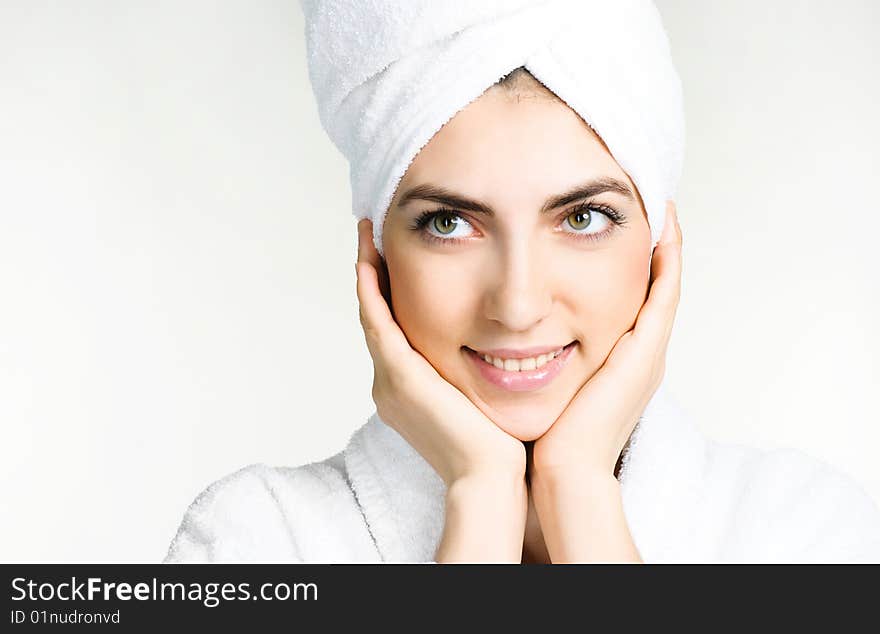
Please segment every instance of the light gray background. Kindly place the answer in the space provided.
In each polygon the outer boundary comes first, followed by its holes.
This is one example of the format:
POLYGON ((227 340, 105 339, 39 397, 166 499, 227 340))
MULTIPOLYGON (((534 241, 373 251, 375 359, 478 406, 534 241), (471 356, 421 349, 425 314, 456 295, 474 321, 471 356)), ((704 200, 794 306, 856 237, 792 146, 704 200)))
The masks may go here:
MULTIPOLYGON (((5 0, 0 5, 0 465, 0 559, 10 561, 160 561, 189 502, 209 483, 252 462, 292 466, 335 454, 371 413, 372 368, 358 320, 355 288, 356 230, 350 207, 347 164, 321 130, 307 75, 299 4, 293 0, 39 3, 5 0)), ((731 442, 800 448, 850 473, 880 502, 879 430, 877 410, 880 305, 875 256, 880 217, 875 189, 880 148, 878 4, 873 2, 694 2, 659 2, 686 93, 687 156, 678 204, 684 236, 683 295, 669 352, 668 384, 708 435, 731 442)))

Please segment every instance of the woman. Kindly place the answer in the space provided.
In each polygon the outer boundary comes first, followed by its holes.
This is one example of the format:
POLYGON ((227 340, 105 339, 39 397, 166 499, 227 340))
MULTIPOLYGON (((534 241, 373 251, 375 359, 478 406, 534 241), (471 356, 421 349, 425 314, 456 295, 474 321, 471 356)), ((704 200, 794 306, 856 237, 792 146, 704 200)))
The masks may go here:
MULTIPOLYGON (((361 322, 374 366, 373 396, 377 409, 344 450, 324 461, 292 468, 251 465, 211 485, 190 505, 165 561, 480 561, 536 563, 606 561, 880 561, 880 512, 860 487, 829 466, 794 450, 766 451, 705 439, 662 386, 665 356, 679 298, 682 236, 673 201, 659 195, 673 191, 680 166, 679 105, 656 13, 647 3, 555 3, 557 11, 522 3, 472 3, 467 28, 441 8, 420 23, 441 25, 435 50, 420 44, 373 79, 334 94, 348 76, 371 76, 333 62, 335 84, 326 87, 312 76, 325 126, 352 161, 359 239, 357 283, 361 322), (415 133, 388 134, 394 115, 406 122, 421 117, 414 81, 469 49, 468 37, 495 52, 517 32, 552 43, 474 98, 462 93, 415 133), (567 49, 559 25, 588 15, 616 45, 590 78, 567 83, 547 60, 583 62, 567 49), (620 85, 606 69, 628 70, 666 79, 668 90, 647 106, 631 84, 620 85), (399 155, 347 143, 342 130, 355 120, 357 137, 405 144, 399 155), (385 109, 379 103, 391 93, 408 95, 414 104, 385 109), (343 108, 360 113, 368 103, 381 136, 343 108), (379 170, 368 157, 393 156, 379 170), (619 51, 638 50, 628 68, 619 51), (550 79, 563 100, 528 69, 550 79), (623 134, 641 125, 643 134, 623 134)), ((370 59, 354 33, 343 31, 320 3, 306 3, 311 71, 320 70, 335 31, 352 50, 357 64, 370 59)), ((375 67, 395 42, 410 42, 399 14, 421 3, 386 3, 391 19, 368 15, 383 26, 375 67)), ((362 24, 357 15, 343 24, 362 24)))

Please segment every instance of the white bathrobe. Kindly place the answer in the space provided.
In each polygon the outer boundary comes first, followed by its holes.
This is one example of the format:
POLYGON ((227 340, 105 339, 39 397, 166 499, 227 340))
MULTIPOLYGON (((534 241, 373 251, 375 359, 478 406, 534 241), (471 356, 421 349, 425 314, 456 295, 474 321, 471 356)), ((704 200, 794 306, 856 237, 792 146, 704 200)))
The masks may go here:
MULTIPOLYGON (((635 543, 644 562, 880 562, 880 510, 862 486, 829 464, 795 449, 762 449, 718 442, 703 435, 662 385, 640 419, 621 466, 620 479, 624 510, 635 543)), ((432 562, 444 527, 445 484, 429 463, 375 413, 353 434, 345 449, 325 460, 290 468, 251 464, 211 484, 189 505, 164 562, 254 562, 336 563, 359 562, 432 562)))

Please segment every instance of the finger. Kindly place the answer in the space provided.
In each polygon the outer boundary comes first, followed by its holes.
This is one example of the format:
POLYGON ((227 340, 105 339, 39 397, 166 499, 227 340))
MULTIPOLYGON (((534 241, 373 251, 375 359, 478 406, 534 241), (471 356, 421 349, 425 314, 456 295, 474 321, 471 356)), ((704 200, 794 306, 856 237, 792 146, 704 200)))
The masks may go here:
POLYGON ((638 338, 646 339, 651 344, 658 346, 664 345, 670 337, 677 308, 680 298, 681 276, 681 232, 678 224, 674 203, 668 201, 666 209, 666 217, 663 234, 654 251, 652 258, 650 291, 647 299, 639 313, 634 331, 638 338))
POLYGON ((390 312, 387 306, 381 306, 375 296, 377 291, 381 291, 377 266, 379 261, 370 251, 367 244, 371 242, 371 220, 363 219, 358 222, 358 255, 356 266, 358 299, 360 303, 362 325, 373 332, 378 332, 386 317, 385 312, 390 312))
POLYGON ((403 336, 381 292, 379 276, 374 264, 376 260, 365 247, 364 241, 372 241, 369 221, 362 221, 358 223, 359 237, 358 262, 356 262, 357 282, 357 293, 359 304, 359 313, 361 324, 364 330, 368 346, 373 354, 393 354, 400 350, 403 336))
POLYGON ((370 252, 369 245, 372 241, 372 221, 368 218, 362 218, 357 222, 358 240, 358 261, 367 261, 375 267, 378 263, 378 254, 375 253, 375 247, 373 244, 373 251, 370 252))
POLYGON ((391 305, 390 286, 385 262, 376 249, 373 239, 373 225, 372 220, 365 218, 358 221, 358 234, 359 238, 358 257, 358 261, 363 260, 368 262, 377 270, 380 291, 388 304, 391 305))

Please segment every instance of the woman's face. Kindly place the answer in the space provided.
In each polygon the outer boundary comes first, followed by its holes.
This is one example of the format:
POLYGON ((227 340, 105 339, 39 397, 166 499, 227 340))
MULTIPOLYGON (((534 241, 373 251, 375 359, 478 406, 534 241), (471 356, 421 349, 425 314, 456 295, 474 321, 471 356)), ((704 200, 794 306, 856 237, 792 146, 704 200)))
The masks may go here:
POLYGON ((548 430, 586 381, 598 370, 621 335, 632 328, 648 291, 651 237, 643 206, 634 184, 609 153, 601 139, 563 101, 544 99, 515 100, 499 90, 489 90, 450 120, 416 156, 395 192, 382 233, 394 315, 409 342, 445 379, 460 390, 501 429, 523 441, 535 440, 548 430), (511 371, 496 371, 490 381, 473 350, 558 348, 576 341, 556 377, 538 384, 520 381, 511 371), (592 182, 594 193, 559 198, 592 182), (441 211, 417 227, 421 213, 441 211), (624 193, 606 186, 615 180, 623 185, 624 193), (476 210, 477 200, 485 213, 476 210))

